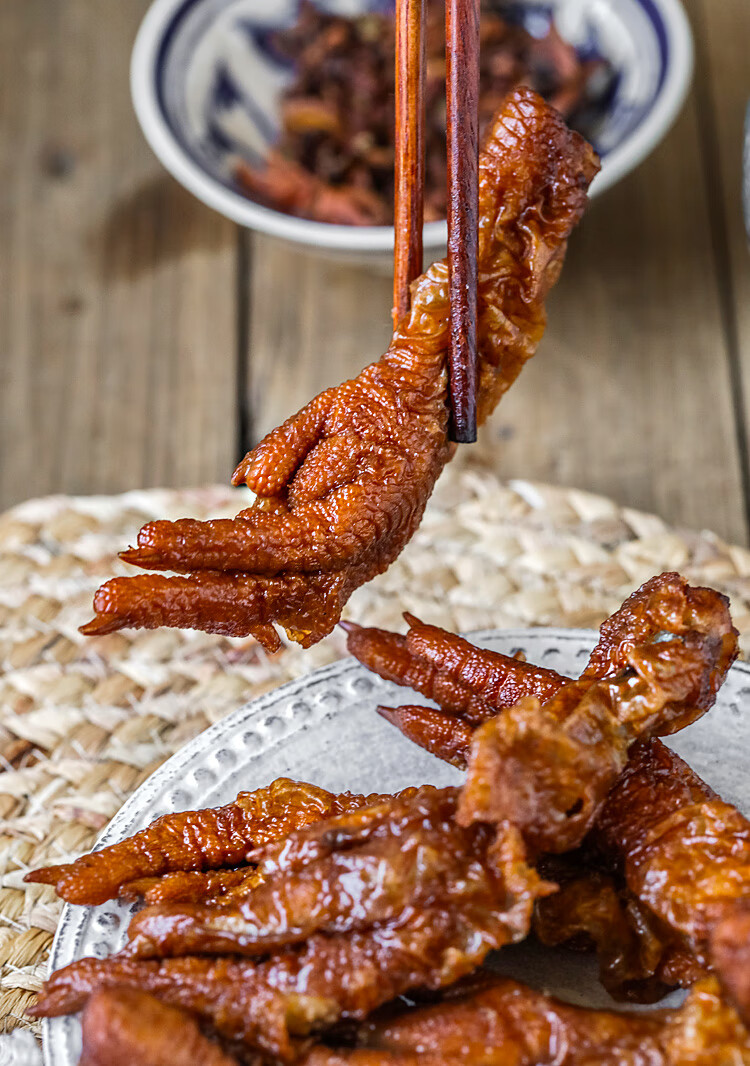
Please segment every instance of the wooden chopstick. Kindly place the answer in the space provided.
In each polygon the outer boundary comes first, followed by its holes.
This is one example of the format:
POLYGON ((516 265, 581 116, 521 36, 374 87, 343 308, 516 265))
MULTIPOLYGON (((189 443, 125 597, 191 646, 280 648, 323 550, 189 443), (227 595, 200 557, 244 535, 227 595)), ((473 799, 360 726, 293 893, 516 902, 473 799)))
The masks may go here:
MULTIPOLYGON (((450 436, 456 443, 476 441, 477 375, 477 319, 478 131, 480 0, 446 0, 446 79, 448 191, 448 246, 451 346, 449 360, 450 436)), ((422 243, 425 154, 424 138, 425 30, 424 0, 396 0, 396 93, 395 224, 393 310, 393 327, 409 309, 409 285, 422 272, 422 243)))
POLYGON ((451 422, 450 435, 455 442, 468 443, 476 440, 477 373, 478 369, 476 329, 477 273, 479 40, 480 0, 446 0, 446 74, 448 184, 448 248, 451 346, 449 368, 451 422))
POLYGON ((411 282, 423 272, 423 247, 422 242, 425 163, 424 128, 425 100, 425 23, 424 0, 396 0, 396 75, 395 198, 394 221, 395 229, 393 307, 392 313, 394 326, 409 310, 411 282))

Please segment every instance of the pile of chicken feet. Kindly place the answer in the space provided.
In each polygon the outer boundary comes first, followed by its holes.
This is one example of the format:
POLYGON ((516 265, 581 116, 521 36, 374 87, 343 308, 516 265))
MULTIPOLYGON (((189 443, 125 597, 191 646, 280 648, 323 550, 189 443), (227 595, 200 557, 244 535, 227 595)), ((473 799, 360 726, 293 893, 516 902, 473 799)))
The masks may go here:
POLYGON ((84 1065, 136 1061, 151 1066, 182 1062, 343 1064, 482 1063, 486 1066, 600 1063, 750 1063, 750 824, 655 738, 679 730, 709 710, 738 649, 725 598, 668 573, 645 584, 603 626, 587 666, 577 680, 478 647, 414 619, 407 637, 348 625, 350 648, 367 666, 438 701, 441 709, 409 708, 387 713, 409 735, 441 755, 449 721, 468 742, 449 744, 452 761, 462 758, 468 770, 461 788, 409 788, 396 795, 337 795, 283 778, 220 809, 167 815, 134 837, 63 866, 36 871, 28 879, 49 884, 67 901, 90 904, 142 895, 146 904, 131 920, 126 948, 109 959, 84 958, 51 975, 33 1011, 50 1017, 83 1009, 84 1065), (489 953, 533 934, 545 943, 585 942, 598 948, 605 986, 623 999, 651 1001, 679 983, 691 988, 682 1007, 635 1016, 572 1007, 481 969, 489 953))

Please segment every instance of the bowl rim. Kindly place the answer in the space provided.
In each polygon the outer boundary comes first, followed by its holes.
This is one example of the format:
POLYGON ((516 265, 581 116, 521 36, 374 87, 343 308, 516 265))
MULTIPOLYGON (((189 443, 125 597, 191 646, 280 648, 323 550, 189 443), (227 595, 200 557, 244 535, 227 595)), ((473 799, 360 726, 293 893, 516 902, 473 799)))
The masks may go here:
MULTIPOLYGON (((173 177, 205 204, 242 226, 299 244, 340 252, 361 253, 393 251, 394 226, 356 227, 301 219, 262 205, 223 185, 200 166, 180 144, 161 108, 155 74, 165 30, 169 27, 178 8, 184 6, 186 0, 153 0, 140 25, 133 47, 130 68, 130 88, 135 113, 145 137, 153 152, 173 177)), ((595 196, 609 188, 642 162, 673 124, 683 104, 692 80, 694 65, 694 44, 688 17, 680 0, 635 0, 661 19, 667 51, 665 74, 653 105, 641 123, 625 141, 608 154, 603 169, 591 184, 590 195, 595 196)), ((425 223, 423 237, 424 249, 444 248, 447 240, 447 223, 441 221, 425 223)))

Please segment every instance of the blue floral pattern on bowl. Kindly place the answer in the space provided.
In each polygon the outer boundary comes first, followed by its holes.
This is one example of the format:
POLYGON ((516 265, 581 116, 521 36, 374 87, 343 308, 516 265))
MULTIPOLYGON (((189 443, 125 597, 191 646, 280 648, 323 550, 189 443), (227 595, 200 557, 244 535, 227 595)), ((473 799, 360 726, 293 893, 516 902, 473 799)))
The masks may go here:
MULTIPOLYGON (((237 190, 232 176, 238 157, 258 161, 278 135, 281 96, 294 77, 293 68, 274 51, 271 32, 296 22, 300 0, 157 0, 147 16, 134 52, 133 87, 136 109, 148 139, 169 169, 201 198, 238 221, 306 243, 385 250, 392 240, 392 227, 366 227, 370 236, 346 237, 332 231, 351 229, 294 219, 246 200, 237 190)), ((605 56, 614 73, 603 109, 594 113, 586 130, 603 159, 603 170, 592 186, 596 195, 639 162, 665 132, 682 103, 692 68, 692 48, 688 24, 677 0, 497 0, 498 9, 521 21, 537 37, 544 34, 553 18, 560 33, 584 56, 605 56)), ((393 0, 315 0, 324 11, 346 15, 392 10, 393 0)), ((425 232, 425 246, 438 246, 444 239, 444 223, 429 223, 425 232)))

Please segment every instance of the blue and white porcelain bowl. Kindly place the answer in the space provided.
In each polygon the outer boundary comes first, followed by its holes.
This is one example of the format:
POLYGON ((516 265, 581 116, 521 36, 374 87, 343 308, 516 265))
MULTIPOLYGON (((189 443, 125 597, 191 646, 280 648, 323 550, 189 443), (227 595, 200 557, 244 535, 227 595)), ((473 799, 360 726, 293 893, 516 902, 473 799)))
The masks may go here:
MULTIPOLYGON (((279 124, 279 100, 294 74, 264 45, 270 30, 294 23, 300 0, 155 0, 145 17, 134 45, 130 79, 135 110, 148 142, 167 169, 197 197, 237 223, 299 244, 363 259, 392 251, 392 226, 355 227, 299 219, 253 202, 238 190, 232 176, 238 156, 258 160, 276 137, 279 124)), ((667 132, 682 104, 691 79, 693 60, 692 40, 687 18, 678 0, 512 0, 514 15, 520 15, 532 33, 543 34, 553 16, 560 33, 583 54, 606 57, 616 75, 607 105, 588 132, 602 158, 603 166, 591 189, 593 196, 603 192, 642 161, 667 132)), ((315 0, 323 9, 345 15, 392 8, 392 0, 315 0)), ((446 245, 446 223, 430 222, 424 227, 425 254, 433 259, 446 245)))

